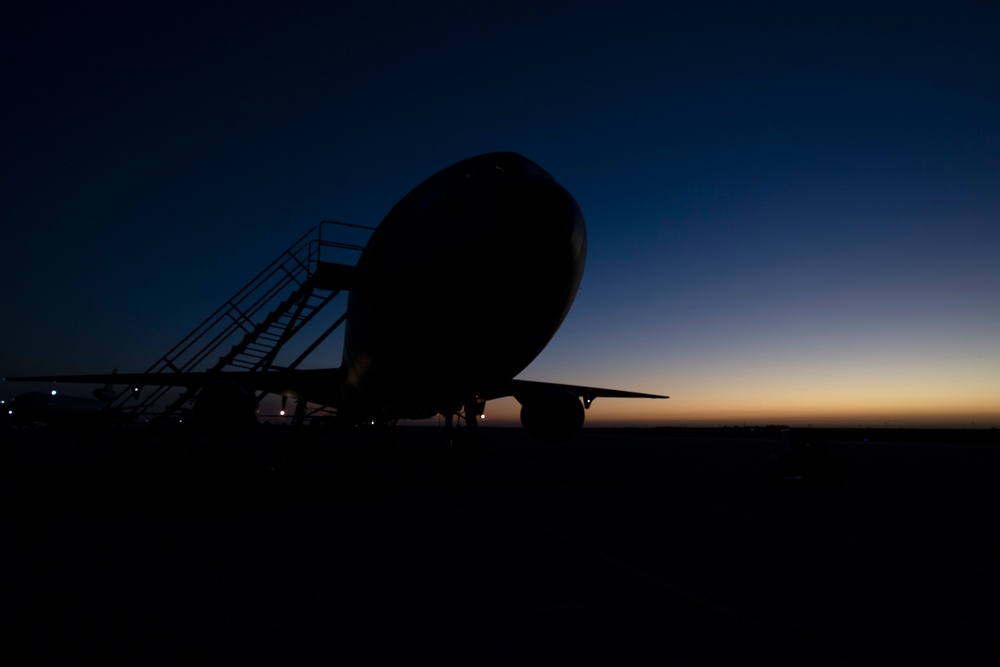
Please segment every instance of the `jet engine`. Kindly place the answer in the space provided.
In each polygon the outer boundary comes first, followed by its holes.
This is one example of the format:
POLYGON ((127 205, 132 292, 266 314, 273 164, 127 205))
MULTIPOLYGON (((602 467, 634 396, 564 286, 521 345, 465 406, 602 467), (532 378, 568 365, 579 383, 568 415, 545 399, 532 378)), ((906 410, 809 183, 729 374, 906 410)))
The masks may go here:
POLYGON ((548 442, 560 442, 570 439, 582 428, 585 418, 584 408, 579 398, 571 392, 563 390, 554 390, 516 397, 521 404, 520 419, 524 428, 535 437, 548 442))
POLYGON ((239 385, 233 382, 220 381, 205 386, 198 394, 195 400, 193 414, 195 426, 213 437, 233 437, 249 429, 256 420, 256 407, 254 397, 239 385))

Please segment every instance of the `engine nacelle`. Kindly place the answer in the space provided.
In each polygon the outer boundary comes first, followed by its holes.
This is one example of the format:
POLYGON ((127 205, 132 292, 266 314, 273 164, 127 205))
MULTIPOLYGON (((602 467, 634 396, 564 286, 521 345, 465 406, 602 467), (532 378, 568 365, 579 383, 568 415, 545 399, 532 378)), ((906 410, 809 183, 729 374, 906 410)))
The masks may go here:
POLYGON ((520 418, 523 426, 528 432, 542 440, 549 442, 560 442, 572 438, 582 428, 585 418, 584 408, 579 398, 571 392, 563 390, 553 390, 534 393, 529 395, 516 397, 521 404, 520 418))
POLYGON ((234 437, 248 430, 256 422, 256 407, 254 397, 238 384, 226 381, 220 381, 205 386, 196 397, 194 407, 194 421, 197 428, 214 437, 234 437))

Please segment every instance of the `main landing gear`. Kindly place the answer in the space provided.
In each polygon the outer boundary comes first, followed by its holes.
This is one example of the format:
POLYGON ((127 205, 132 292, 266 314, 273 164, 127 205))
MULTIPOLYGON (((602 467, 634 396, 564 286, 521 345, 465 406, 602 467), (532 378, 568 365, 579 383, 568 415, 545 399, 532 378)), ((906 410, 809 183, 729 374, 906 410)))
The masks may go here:
POLYGON ((446 411, 443 415, 445 419, 445 438, 448 449, 468 453, 481 453, 484 445, 484 436, 478 427, 478 422, 484 413, 485 403, 472 399, 459 409, 455 408, 446 411))

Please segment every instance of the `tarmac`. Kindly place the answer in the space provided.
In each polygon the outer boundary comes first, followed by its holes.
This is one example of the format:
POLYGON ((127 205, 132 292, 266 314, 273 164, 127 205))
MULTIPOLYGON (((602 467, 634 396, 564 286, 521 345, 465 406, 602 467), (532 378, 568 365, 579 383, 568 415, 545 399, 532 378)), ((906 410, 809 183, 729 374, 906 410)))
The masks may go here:
POLYGON ((587 429, 569 444, 543 444, 517 429, 486 429, 482 444, 449 450, 438 428, 401 428, 393 446, 364 435, 331 440, 321 432, 296 467, 273 466, 268 447, 288 434, 282 428, 261 429, 246 440, 218 446, 189 441, 179 456, 172 442, 149 445, 140 453, 102 434, 7 430, 0 433, 0 527, 2 534, 0 661, 6 663, 176 663, 518 664, 702 664, 707 665, 1000 664, 999 441, 995 431, 922 433, 832 432, 824 438, 821 460, 831 463, 831 475, 787 465, 791 443, 773 429, 587 429))

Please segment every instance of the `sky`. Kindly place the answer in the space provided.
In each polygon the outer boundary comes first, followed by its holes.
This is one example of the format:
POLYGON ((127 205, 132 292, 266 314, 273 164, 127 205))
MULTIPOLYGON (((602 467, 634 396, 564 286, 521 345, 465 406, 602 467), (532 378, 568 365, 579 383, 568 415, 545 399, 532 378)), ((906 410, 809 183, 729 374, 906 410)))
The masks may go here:
MULTIPOLYGON (((551 343, 520 378, 669 394, 669 401, 597 400, 587 415, 592 425, 749 424, 1000 427, 1000 39, 1000 5, 994 2, 593 2, 368 2, 196 3, 40 3, 2 10, 3 129, 0 150, 0 375, 143 371, 306 230, 325 218, 375 226, 401 196, 429 175, 461 159, 490 151, 515 151, 538 163, 575 196, 588 223, 588 264, 574 307, 551 343)), ((340 348, 334 337, 310 361, 316 367, 339 365, 340 348)), ((488 405, 487 419, 516 420, 516 401, 488 405)), ((0 391, 6 399, 29 386, 5 384, 0 391)))

